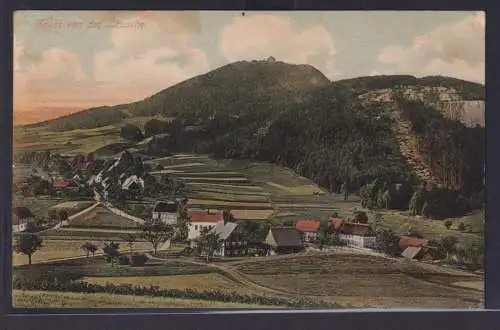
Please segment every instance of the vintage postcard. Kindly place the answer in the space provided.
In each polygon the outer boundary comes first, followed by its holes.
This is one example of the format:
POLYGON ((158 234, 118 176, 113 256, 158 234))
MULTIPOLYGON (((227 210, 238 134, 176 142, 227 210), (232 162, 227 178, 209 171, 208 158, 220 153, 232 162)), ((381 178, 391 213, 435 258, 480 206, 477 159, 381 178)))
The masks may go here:
POLYGON ((159 307, 200 308, 473 308, 484 306, 485 13, 481 12, 354 11, 316 12, 140 11, 17 11, 14 16, 14 101, 12 226, 14 307, 59 308, 159 307))

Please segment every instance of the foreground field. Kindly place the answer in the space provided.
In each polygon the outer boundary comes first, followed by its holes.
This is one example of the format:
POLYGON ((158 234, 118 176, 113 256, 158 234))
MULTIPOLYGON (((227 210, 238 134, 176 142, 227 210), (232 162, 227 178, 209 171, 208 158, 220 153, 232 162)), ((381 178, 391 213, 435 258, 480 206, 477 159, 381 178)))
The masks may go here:
POLYGON ((104 294, 70 293, 38 291, 27 291, 13 290, 13 303, 15 308, 265 308, 267 309, 271 306, 264 306, 247 304, 231 303, 198 300, 132 296, 104 294))
POLYGON ((351 305, 357 307, 428 307, 465 308, 482 306, 482 293, 477 290, 467 289, 454 284, 456 282, 479 282, 479 277, 469 274, 453 275, 446 272, 431 271, 421 267, 414 263, 406 263, 374 256, 339 254, 337 255, 300 257, 283 260, 269 260, 261 262, 249 262, 238 266, 238 270, 250 279, 261 285, 300 295, 322 296, 343 305, 351 305))
POLYGON ((237 283, 218 273, 209 273, 207 274, 175 275, 169 276, 134 277, 85 277, 83 280, 90 283, 102 284, 111 283, 115 284, 148 285, 158 286, 163 289, 178 289, 183 290, 188 289, 200 291, 207 290, 215 290, 223 292, 236 292, 242 294, 255 294, 251 290, 241 287, 237 283))

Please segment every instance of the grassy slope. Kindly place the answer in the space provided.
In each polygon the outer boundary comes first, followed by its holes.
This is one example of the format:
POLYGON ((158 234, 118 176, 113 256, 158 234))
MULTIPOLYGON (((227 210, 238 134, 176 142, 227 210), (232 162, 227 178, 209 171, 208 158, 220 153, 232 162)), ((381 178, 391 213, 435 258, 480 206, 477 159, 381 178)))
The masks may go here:
POLYGON ((60 153, 73 155, 82 153, 87 154, 107 145, 114 143, 123 142, 119 135, 119 126, 103 126, 105 127, 72 130, 68 131, 51 131, 44 127, 22 127, 14 129, 13 136, 14 154, 24 151, 36 151, 49 150, 60 153))

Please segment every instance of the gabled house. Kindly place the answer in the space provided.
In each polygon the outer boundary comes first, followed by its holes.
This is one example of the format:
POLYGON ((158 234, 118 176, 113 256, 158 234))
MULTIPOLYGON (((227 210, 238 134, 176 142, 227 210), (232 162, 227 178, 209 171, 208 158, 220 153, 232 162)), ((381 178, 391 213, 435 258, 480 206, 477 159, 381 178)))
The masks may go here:
POLYGON ((203 229, 207 229, 211 230, 213 228, 219 223, 224 223, 224 219, 222 213, 211 213, 204 211, 190 211, 189 214, 191 221, 188 227, 188 235, 187 240, 195 240, 200 236, 203 229))
POLYGON ((266 237, 265 242, 269 248, 269 254, 279 254, 296 253, 301 251, 304 249, 304 245, 302 241, 301 233, 297 229, 293 227, 271 227, 266 237))
POLYGON ((14 233, 21 232, 25 231, 27 228, 29 223, 33 221, 35 216, 34 215, 27 207, 13 207, 12 212, 12 229, 14 233))
POLYGON ((296 222, 296 229, 301 233, 303 241, 306 242, 311 242, 319 238, 319 233, 320 221, 318 220, 300 220, 296 222))
POLYGON ((152 213, 152 220, 161 220, 163 223, 173 225, 177 223, 178 217, 178 205, 176 201, 161 201, 156 203, 152 213))
POLYGON ((407 259, 413 260, 426 261, 435 260, 438 256, 438 249, 435 247, 429 246, 429 242, 427 239, 405 236, 401 237, 398 245, 403 251, 401 254, 401 256, 407 259))
POLYGON ((331 224, 330 227, 335 230, 339 230, 342 226, 344 223, 345 222, 341 219, 339 218, 334 218, 331 220, 331 224))
POLYGON ((431 261, 436 259, 437 257, 438 251, 436 247, 432 247, 430 246, 426 247, 408 246, 401 254, 401 256, 407 259, 413 260, 424 261, 431 261))
POLYGON ((420 238, 407 236, 402 236, 400 239, 398 244, 401 249, 405 249, 408 247, 428 247, 429 240, 420 238))
POLYGON ((78 185, 74 180, 66 179, 57 179, 53 181, 53 188, 56 190, 60 190, 73 189, 78 187, 78 185))
POLYGON ((127 190, 133 189, 132 185, 136 185, 136 188, 143 189, 144 189, 145 184, 143 179, 135 175, 131 175, 131 176, 124 180, 122 184, 121 185, 122 189, 127 190))
POLYGON ((377 247, 377 241, 375 232, 369 224, 365 224, 345 222, 339 219, 332 220, 331 229, 337 233, 338 233, 340 241, 350 247, 361 248, 368 248, 373 249, 377 247))
POLYGON ((87 162, 84 162, 80 165, 79 170, 83 172, 88 172, 92 163, 89 161, 85 161, 87 162))
POLYGON ((216 251, 216 255, 222 256, 231 255, 241 255, 246 248, 247 242, 243 241, 241 236, 236 229, 239 224, 232 222, 225 223, 223 222, 219 222, 212 228, 211 232, 218 234, 219 238, 222 243, 222 248, 218 251, 216 251))

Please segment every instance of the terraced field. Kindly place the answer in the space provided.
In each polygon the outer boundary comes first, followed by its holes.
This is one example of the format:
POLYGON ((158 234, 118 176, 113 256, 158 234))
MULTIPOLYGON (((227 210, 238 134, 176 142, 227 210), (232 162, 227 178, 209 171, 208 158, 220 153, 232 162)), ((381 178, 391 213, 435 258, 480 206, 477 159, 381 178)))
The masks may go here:
MULTIPOLYGON (((255 163, 239 160, 215 160, 205 155, 178 154, 173 156, 156 159, 150 162, 155 170, 153 174, 159 177, 164 174, 168 173, 183 180, 186 185, 190 207, 195 208, 225 209, 229 208, 237 219, 256 220, 272 219, 277 213, 294 214, 299 218, 305 216, 309 218, 311 212, 320 218, 327 218, 335 211, 342 210, 334 198, 323 191, 313 182, 303 177, 297 175, 292 171, 276 165, 265 163, 255 163), (163 169, 157 169, 157 165, 162 165, 163 169), (314 195, 317 191, 321 196, 314 195)), ((351 202, 350 207, 352 203, 357 204, 357 201, 351 202)))
POLYGON ((254 184, 244 175, 239 171, 232 171, 209 157, 204 155, 180 154, 173 156, 156 159, 150 162, 154 169, 161 164, 164 169, 154 171, 153 174, 159 177, 163 174, 168 173, 183 180, 186 185, 190 208, 194 209, 207 207, 213 210, 220 210, 229 208, 237 219, 256 220, 264 220, 269 218, 275 211, 269 198, 270 194, 261 187, 254 184))

